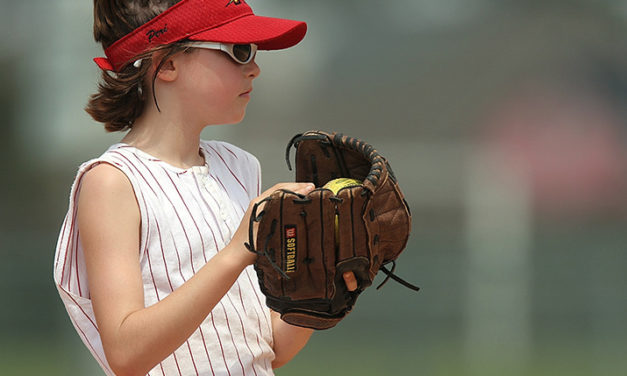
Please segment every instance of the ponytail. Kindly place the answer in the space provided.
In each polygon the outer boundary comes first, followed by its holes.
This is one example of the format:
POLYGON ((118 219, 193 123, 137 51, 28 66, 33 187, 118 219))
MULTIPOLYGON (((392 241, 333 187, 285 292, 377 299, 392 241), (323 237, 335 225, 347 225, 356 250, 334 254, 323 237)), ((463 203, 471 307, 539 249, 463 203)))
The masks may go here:
MULTIPOLYGON (((104 124, 106 130, 110 132, 127 130, 131 128, 135 120, 141 115, 145 105, 146 93, 152 92, 155 103, 154 90, 147 90, 146 83, 146 77, 150 69, 151 64, 144 63, 135 68, 132 60, 118 72, 114 73, 103 71, 97 93, 91 95, 85 110, 91 115, 93 119, 104 124)), ((105 50, 116 41, 180 1, 179 0, 94 0, 94 38, 105 50)), ((157 50, 166 50, 164 56, 168 57, 183 49, 175 44, 158 47, 135 58, 150 61, 157 50)), ((158 69, 153 78, 153 85, 158 69)))

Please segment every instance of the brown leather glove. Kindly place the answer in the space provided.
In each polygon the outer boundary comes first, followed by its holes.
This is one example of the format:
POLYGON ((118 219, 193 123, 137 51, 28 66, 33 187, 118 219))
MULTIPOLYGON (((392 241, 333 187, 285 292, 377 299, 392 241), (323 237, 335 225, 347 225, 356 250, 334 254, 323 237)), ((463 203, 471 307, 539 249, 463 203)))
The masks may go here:
POLYGON ((289 153, 293 145, 296 149, 296 182, 313 182, 317 188, 305 196, 286 190, 279 190, 255 206, 251 218, 248 249, 260 255, 255 264, 261 289, 267 298, 267 306, 280 313, 284 321, 294 325, 316 329, 332 328, 351 311, 359 294, 372 283, 379 269, 388 275, 381 285, 391 278, 414 290, 418 288, 400 279, 384 266, 396 259, 406 246, 411 228, 411 213, 387 160, 370 145, 360 140, 334 133, 329 134, 319 130, 297 135, 289 142, 285 155, 290 170, 289 153), (336 193, 321 187, 329 181, 341 177, 356 179, 362 184, 342 188, 336 193), (349 292, 341 275, 352 270, 358 282, 357 290, 349 292), (256 239, 252 239, 254 222, 259 222, 256 239))

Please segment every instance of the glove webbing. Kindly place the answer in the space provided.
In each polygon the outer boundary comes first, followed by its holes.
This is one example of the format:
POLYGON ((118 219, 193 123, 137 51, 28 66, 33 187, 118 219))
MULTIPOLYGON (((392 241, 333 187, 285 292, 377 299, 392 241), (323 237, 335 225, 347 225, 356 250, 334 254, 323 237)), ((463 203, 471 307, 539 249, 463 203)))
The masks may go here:
POLYGON ((322 134, 296 134, 287 144, 285 156, 287 165, 289 170, 292 171, 292 167, 290 159, 290 153, 292 146, 297 147, 300 142, 306 140, 319 140, 321 146, 326 156, 330 155, 325 146, 331 146, 337 158, 338 163, 340 163, 340 169, 344 172, 345 176, 349 176, 344 162, 344 158, 340 157, 337 152, 344 148, 361 153, 365 159, 369 160, 372 165, 368 174, 365 178, 375 186, 377 185, 380 178, 381 171, 383 170, 381 164, 385 163, 388 168, 390 177, 396 182, 396 179, 386 160, 380 155, 372 145, 362 142, 356 138, 347 136, 345 141, 343 141, 344 135, 340 133, 336 133, 332 139, 322 134))

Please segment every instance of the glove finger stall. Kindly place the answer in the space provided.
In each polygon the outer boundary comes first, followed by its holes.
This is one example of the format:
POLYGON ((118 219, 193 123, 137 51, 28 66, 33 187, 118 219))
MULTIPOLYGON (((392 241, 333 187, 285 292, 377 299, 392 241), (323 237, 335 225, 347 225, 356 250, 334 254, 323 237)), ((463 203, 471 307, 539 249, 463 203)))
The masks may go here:
POLYGON ((333 279, 335 272, 334 237, 334 220, 335 210, 333 202, 329 198, 333 193, 325 190, 318 190, 313 192, 304 199, 298 194, 287 191, 276 191, 265 205, 263 219, 259 226, 257 244, 266 249, 271 260, 286 274, 289 279, 285 278, 273 268, 267 257, 258 257, 256 269, 262 272, 259 276, 261 288, 264 294, 280 298, 287 301, 293 301, 317 299, 326 299, 335 293, 333 279), (265 234, 272 233, 272 223, 274 223, 274 232, 269 240, 265 234))

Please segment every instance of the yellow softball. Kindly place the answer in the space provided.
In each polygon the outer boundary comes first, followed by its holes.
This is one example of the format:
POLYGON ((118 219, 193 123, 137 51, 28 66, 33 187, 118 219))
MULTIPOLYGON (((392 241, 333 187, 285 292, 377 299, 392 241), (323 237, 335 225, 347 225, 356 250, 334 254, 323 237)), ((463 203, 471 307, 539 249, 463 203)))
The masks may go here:
MULTIPOLYGON (((361 182, 358 180, 350 178, 338 178, 330 181, 326 183, 323 187, 330 190, 336 195, 342 188, 361 185, 361 182)), ((336 213, 335 218, 335 243, 336 247, 339 247, 339 229, 338 216, 336 213)))
POLYGON ((338 194, 339 190, 346 187, 353 186, 361 185, 361 181, 355 179, 349 178, 338 178, 329 181, 322 187, 331 190, 334 194, 338 194))

